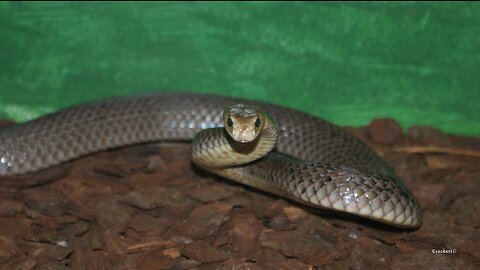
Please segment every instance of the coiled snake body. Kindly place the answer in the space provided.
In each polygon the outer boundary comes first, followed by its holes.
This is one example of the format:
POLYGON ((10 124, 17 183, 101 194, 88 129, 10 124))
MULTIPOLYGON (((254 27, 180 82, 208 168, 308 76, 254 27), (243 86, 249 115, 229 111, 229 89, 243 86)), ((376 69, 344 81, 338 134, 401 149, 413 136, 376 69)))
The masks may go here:
MULTIPOLYGON (((0 176, 18 175, 40 170, 95 152, 116 147, 151 141, 187 141, 195 139, 192 149, 194 162, 203 167, 202 161, 194 156, 202 149, 213 154, 228 150, 216 148, 212 132, 225 137, 224 131, 203 132, 204 129, 224 126, 223 112, 226 106, 240 103, 253 104, 266 111, 276 123, 277 140, 274 152, 246 164, 236 164, 234 152, 227 152, 234 164, 217 173, 243 183, 311 206, 351 213, 398 227, 415 228, 421 224, 421 216, 418 204, 408 189, 398 180, 385 163, 366 145, 340 128, 320 119, 304 113, 273 105, 225 97, 185 93, 158 93, 145 95, 115 98, 74 106, 23 124, 0 129, 0 176)), ((261 134, 257 140, 262 140, 261 134)))

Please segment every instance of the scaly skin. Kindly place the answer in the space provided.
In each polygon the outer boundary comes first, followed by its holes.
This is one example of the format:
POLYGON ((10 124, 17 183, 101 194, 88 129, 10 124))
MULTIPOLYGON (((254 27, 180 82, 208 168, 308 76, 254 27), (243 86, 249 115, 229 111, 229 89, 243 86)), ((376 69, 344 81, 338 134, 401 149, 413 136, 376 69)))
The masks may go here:
POLYGON ((184 93, 159 93, 130 97, 120 97, 74 106, 23 124, 0 129, 0 176, 18 175, 38 171, 91 153, 122 146, 151 141, 190 141, 200 130, 222 126, 222 114, 225 106, 241 103, 255 104, 271 114, 278 126, 278 139, 275 152, 234 172, 246 184, 314 206, 348 212, 399 227, 415 228, 421 224, 421 215, 419 207, 411 193, 394 175, 389 167, 366 145, 340 128, 311 115, 277 106, 224 97, 184 93))

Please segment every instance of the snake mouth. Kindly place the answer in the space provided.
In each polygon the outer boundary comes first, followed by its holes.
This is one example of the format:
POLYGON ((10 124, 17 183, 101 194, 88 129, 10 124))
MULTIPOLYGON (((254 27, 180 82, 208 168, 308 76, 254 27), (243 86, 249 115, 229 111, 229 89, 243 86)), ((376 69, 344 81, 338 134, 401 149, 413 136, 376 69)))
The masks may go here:
POLYGON ((240 130, 238 130, 234 128, 231 135, 234 140, 241 143, 249 143, 255 140, 256 139, 258 134, 252 129, 254 128, 247 127, 247 128, 240 130))

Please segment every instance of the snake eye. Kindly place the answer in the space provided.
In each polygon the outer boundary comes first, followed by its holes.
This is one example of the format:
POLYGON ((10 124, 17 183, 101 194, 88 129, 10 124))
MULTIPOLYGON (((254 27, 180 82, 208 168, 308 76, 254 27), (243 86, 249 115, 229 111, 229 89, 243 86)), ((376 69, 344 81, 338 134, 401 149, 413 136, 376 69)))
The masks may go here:
POLYGON ((257 118, 255 122, 255 126, 258 127, 260 126, 261 122, 260 118, 257 118))
POLYGON ((233 122, 231 118, 229 116, 227 120, 227 124, 230 128, 231 127, 233 126, 233 122))

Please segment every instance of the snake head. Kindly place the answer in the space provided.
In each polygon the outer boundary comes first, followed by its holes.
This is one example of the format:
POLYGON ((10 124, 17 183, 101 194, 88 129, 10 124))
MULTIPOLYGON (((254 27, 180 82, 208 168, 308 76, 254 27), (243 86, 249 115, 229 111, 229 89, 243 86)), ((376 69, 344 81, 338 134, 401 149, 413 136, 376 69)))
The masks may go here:
POLYGON ((223 119, 225 128, 227 132, 235 141, 243 143, 248 143, 253 141, 256 139, 263 129, 266 118, 265 113, 258 108, 250 105, 241 104, 237 104, 232 106, 228 107, 224 110, 223 119))

